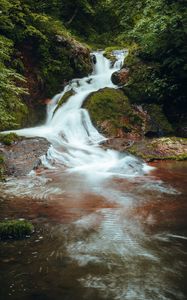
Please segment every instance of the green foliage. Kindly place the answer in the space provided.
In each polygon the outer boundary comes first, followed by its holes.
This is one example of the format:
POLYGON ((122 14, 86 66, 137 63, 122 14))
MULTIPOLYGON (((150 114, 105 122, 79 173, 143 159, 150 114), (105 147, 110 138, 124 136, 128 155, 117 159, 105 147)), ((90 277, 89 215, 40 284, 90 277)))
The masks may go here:
MULTIPOLYGON (((81 77, 91 73, 91 66, 88 53, 72 36, 79 36, 80 41, 87 41, 96 48, 103 48, 110 45, 117 45, 118 49, 130 44, 130 53, 125 62, 125 66, 130 69, 128 82, 123 88, 132 102, 143 103, 156 103, 161 104, 173 123, 178 116, 185 120, 185 111, 187 88, 187 54, 186 37, 187 9, 184 0, 155 0, 78 0, 74 1, 64 0, 51 0, 47 1, 39 0, 0 0, 0 27, 1 31, 0 42, 0 130, 19 127, 27 121, 28 115, 28 110, 21 100, 26 91, 23 87, 27 87, 32 94, 33 85, 39 86, 41 95, 50 97, 58 91, 63 89, 64 83, 75 77, 81 77), (26 75, 27 83, 23 80, 26 75)), ((113 60, 111 53, 113 48, 106 48, 105 56, 113 60)))
POLYGON ((129 81, 125 88, 125 90, 133 101, 141 103, 146 102, 159 103, 163 104, 165 110, 173 122, 178 115, 182 118, 184 118, 187 90, 187 75, 186 71, 187 67, 187 46, 186 42, 187 36, 186 26, 187 22, 187 7, 184 0, 177 1, 173 0, 159 0, 157 1, 149 0, 127 1, 115 0, 110 2, 111 9, 115 9, 118 16, 119 28, 119 33, 116 39, 117 44, 125 42, 134 44, 127 59, 125 65, 130 68, 129 81))
POLYGON ((0 130, 12 128, 15 128, 21 124, 22 120, 26 117, 27 113, 27 109, 25 105, 21 101, 20 96, 26 93, 25 89, 18 85, 24 82, 24 78, 13 69, 11 68, 7 68, 7 64, 11 61, 12 45, 12 41, 0 35, 0 130), (21 111, 23 116, 18 117, 21 111))
POLYGON ((25 220, 9 220, 1 222, 0 223, 0 239, 11 239, 9 238, 17 239, 21 239, 27 236, 28 235, 32 234, 34 230, 34 226, 29 222, 25 220))
MULTIPOLYGON (((0 27, 1 31, 0 42, 0 130, 18 128, 29 122, 30 115, 24 101, 29 107, 29 111, 38 106, 35 100, 38 97, 52 97, 58 90, 62 90, 64 86, 64 82, 79 76, 85 76, 91 72, 91 62, 89 56, 89 51, 76 41, 65 27, 62 21, 63 7, 68 3, 57 0, 51 0, 45 3, 40 0, 16 0, 12 1, 4 0, 0 0, 0 27), (27 92, 32 94, 30 99, 27 92)), ((87 1, 76 1, 76 5, 80 7, 80 11, 86 15, 91 13, 91 4, 87 1)), ((69 11, 69 14, 73 13, 69 11)))
POLYGON ((3 143, 5 145, 10 145, 16 141, 20 140, 22 138, 18 136, 18 135, 14 133, 10 133, 8 134, 0 134, 0 143, 3 143))

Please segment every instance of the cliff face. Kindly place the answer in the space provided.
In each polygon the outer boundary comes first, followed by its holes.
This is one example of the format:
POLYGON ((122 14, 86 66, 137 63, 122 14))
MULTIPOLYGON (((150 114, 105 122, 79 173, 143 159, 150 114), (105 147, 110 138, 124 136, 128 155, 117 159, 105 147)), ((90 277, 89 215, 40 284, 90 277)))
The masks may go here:
POLYGON ((85 76, 91 72, 92 67, 88 48, 80 43, 65 26, 62 20, 58 18, 57 10, 53 15, 51 10, 40 7, 36 7, 37 1, 16 0, 11 3, 7 0, 0 4, 0 10, 3 17, 3 23, 0 19, 0 71, 1 75, 0 96, 0 131, 34 125, 43 121, 45 114, 45 104, 52 96, 61 91, 66 83, 73 78, 85 76))
POLYGON ((28 94, 23 96, 23 102, 28 106, 29 113, 23 124, 25 126, 30 126, 43 121, 45 117, 45 109, 46 105, 50 99, 52 97, 59 92, 61 92, 68 81, 74 78, 85 76, 92 72, 92 65, 90 57, 90 52, 88 48, 72 38, 68 39, 60 35, 54 37, 54 48, 59 52, 56 58, 59 62, 59 67, 62 63, 64 65, 56 69, 55 65, 50 65, 50 60, 46 65, 44 70, 41 62, 33 56, 33 46, 30 44, 24 44, 18 53, 19 57, 23 64, 24 70, 24 76, 27 81, 22 85, 28 90, 28 94))

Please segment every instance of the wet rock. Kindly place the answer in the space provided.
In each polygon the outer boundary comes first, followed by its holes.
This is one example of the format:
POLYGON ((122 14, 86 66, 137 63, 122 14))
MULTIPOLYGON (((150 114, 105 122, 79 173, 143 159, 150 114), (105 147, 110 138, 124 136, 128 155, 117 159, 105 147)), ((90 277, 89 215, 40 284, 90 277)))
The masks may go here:
POLYGON ((126 84, 128 80, 129 70, 126 68, 124 68, 118 71, 113 73, 111 79, 113 83, 114 84, 120 86, 122 86, 126 84))
POLYGON ((63 37, 65 36, 59 35, 54 36, 56 37, 56 41, 59 43, 61 43, 65 45, 67 44, 67 38, 63 37))
POLYGON ((38 138, 24 138, 8 146, 6 145, 1 145, 0 148, 0 155, 3 157, 4 161, 5 171, 6 175, 21 176, 28 174, 28 173, 34 169, 35 169, 40 165, 40 161, 39 157, 46 154, 47 151, 50 145, 50 144, 46 139, 36 137, 38 138))
POLYGON ((144 120, 145 117, 141 113, 131 106, 127 96, 120 90, 109 88, 105 88, 90 94, 87 98, 83 105, 89 112, 92 120, 94 124, 99 130, 103 134, 110 138, 116 137, 121 138, 135 139, 140 136, 142 136, 144 120))
POLYGON ((107 141, 103 142, 102 146, 104 149, 108 149, 108 148, 122 152, 126 151, 129 148, 133 145, 135 141, 134 140, 130 140, 125 138, 113 138, 109 139, 107 141))
POLYGON ((96 64, 97 62, 96 55, 92 54, 91 57, 93 63, 96 64))

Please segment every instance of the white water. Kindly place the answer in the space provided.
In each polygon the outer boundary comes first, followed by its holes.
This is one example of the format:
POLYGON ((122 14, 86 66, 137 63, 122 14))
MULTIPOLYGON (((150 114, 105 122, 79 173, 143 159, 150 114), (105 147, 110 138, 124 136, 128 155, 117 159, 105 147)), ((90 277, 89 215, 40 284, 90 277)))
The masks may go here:
POLYGON ((74 79, 70 84, 66 86, 63 92, 55 96, 48 106, 46 123, 43 126, 19 130, 16 133, 23 136, 32 137, 38 136, 47 138, 52 144, 46 156, 42 158, 42 163, 49 168, 54 168, 61 165, 71 172, 81 172, 94 176, 99 174, 102 176, 118 175, 116 176, 136 176, 144 173, 148 171, 149 167, 141 162, 133 156, 125 154, 123 155, 116 151, 110 150, 104 150, 99 146, 102 141, 107 140, 104 136, 98 132, 91 122, 88 111, 82 108, 82 104, 89 94, 103 88, 107 87, 116 88, 111 81, 111 77, 112 73, 120 69, 124 60, 125 52, 117 52, 116 57, 117 61, 112 68, 110 61, 103 56, 102 52, 95 53, 97 61, 92 75, 82 79, 74 79), (54 113, 56 107, 61 98, 69 90, 74 90, 74 95, 69 98, 67 102, 54 113))

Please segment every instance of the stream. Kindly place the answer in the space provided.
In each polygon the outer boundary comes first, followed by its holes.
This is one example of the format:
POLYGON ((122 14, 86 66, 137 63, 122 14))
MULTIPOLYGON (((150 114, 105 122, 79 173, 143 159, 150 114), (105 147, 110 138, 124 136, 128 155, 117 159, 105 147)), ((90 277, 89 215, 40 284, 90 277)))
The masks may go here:
POLYGON ((55 96, 48 106, 46 123, 41 126, 15 131, 22 136, 33 137, 37 136, 47 138, 51 144, 47 154, 40 159, 44 167, 25 176, 16 178, 10 177, 6 183, 0 183, 0 218, 23 218, 31 220, 35 226, 35 233, 27 239, 18 241, 1 241, 0 256, 0 299, 27 300, 80 300, 84 299, 95 300, 182 300, 187 298, 186 280, 187 276, 187 197, 186 180, 187 162, 171 161, 147 164, 141 160, 127 153, 120 153, 110 149, 104 150, 100 144, 107 139, 93 126, 87 111, 83 107, 84 101, 89 94, 105 87, 115 88, 110 79, 113 72, 119 70, 127 53, 122 51, 116 51, 116 62, 112 67, 109 60, 104 57, 102 52, 94 53, 97 61, 92 75, 82 79, 75 79, 65 87, 63 92, 55 96), (58 103, 63 95, 72 89, 75 93, 55 112, 58 103))

